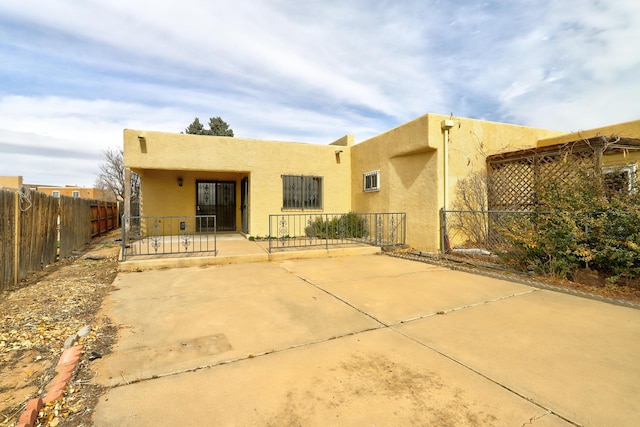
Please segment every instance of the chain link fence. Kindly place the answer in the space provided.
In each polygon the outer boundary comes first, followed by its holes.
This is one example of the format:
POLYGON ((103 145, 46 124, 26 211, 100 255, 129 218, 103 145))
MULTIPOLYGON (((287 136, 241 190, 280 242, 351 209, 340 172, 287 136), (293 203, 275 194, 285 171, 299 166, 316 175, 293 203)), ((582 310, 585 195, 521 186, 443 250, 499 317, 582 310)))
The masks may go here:
POLYGON ((500 210, 491 211, 487 210, 478 211, 468 210, 441 210, 441 247, 443 253, 475 254, 488 255, 499 252, 508 252, 516 232, 520 237, 532 234, 549 219, 550 212, 532 211, 500 210))

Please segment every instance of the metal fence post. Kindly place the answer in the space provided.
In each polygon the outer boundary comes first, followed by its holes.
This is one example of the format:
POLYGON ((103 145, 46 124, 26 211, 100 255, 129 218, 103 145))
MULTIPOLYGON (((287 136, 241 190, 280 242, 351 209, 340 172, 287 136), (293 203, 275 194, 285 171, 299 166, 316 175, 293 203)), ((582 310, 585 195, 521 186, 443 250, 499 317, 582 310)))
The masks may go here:
POLYGON ((407 222, 406 213, 402 213, 404 214, 401 214, 403 219, 403 243, 406 244, 407 244, 407 222))
POLYGON ((378 245, 379 241, 378 228, 379 228, 378 223, 378 215, 376 212, 374 215, 374 239, 375 245, 378 245))
POLYGON ((126 255, 125 253, 126 249, 126 242, 128 226, 127 219, 126 215, 122 214, 122 224, 121 228, 122 238, 122 246, 121 261, 125 261, 126 255))
POLYGON ((328 214, 325 214, 325 246, 328 251, 329 241, 329 227, 328 214))
POLYGON ((446 243, 446 214, 444 208, 440 208, 440 222, 441 244, 441 255, 444 255, 445 251, 446 243))
POLYGON ((272 229, 273 215, 269 215, 269 235, 267 236, 269 252, 270 254, 272 251, 272 229))

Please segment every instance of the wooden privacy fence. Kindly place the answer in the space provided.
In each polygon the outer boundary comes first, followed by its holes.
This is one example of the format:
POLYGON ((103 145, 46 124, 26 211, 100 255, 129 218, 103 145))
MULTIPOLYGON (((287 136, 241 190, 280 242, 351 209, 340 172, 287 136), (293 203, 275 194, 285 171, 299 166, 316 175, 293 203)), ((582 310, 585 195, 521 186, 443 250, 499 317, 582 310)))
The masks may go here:
POLYGON ((116 228, 119 221, 118 207, 118 203, 93 200, 90 205, 91 211, 91 237, 95 237, 104 234, 109 231, 116 228))
POLYGON ((45 266, 55 262, 57 255, 57 231, 58 201, 54 198, 38 192, 27 191, 19 192, 18 209, 18 224, 16 245, 18 254, 17 259, 18 264, 17 281, 25 277, 31 272, 41 269, 45 266))
POLYGON ((89 201, 85 199, 75 198, 62 196, 60 199, 60 219, 59 224, 60 228, 59 239, 59 258, 65 258, 71 255, 73 251, 84 247, 92 239, 92 227, 93 223, 92 218, 92 211, 89 201))
POLYGON ((8 285, 14 283, 15 263, 15 251, 17 236, 15 236, 15 223, 16 215, 14 214, 16 207, 16 198, 14 193, 10 191, 0 191, 0 290, 4 289, 8 285))
POLYGON ((59 198, 49 196, 23 187, 18 191, 0 190, 0 290, 6 289, 24 278, 30 273, 39 270, 61 258, 69 257, 73 251, 84 248, 92 239, 118 227, 118 203, 83 199, 63 196, 59 198))

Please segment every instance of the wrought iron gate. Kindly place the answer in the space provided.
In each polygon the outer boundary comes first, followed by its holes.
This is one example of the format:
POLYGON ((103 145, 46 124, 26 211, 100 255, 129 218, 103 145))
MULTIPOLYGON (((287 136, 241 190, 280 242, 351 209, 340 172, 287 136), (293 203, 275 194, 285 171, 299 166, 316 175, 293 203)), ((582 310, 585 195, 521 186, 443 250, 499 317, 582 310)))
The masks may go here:
MULTIPOLYGON (((235 182, 219 181, 196 181, 197 200, 196 213, 198 216, 209 215, 215 215, 217 219, 217 231, 236 231, 236 209, 235 182)), ((213 222, 205 221, 198 221, 199 231, 214 231, 214 226, 213 222)))
POLYGON ((241 219, 242 223, 242 227, 241 231, 244 233, 248 233, 248 178, 244 177, 241 182, 241 213, 242 217, 241 219))

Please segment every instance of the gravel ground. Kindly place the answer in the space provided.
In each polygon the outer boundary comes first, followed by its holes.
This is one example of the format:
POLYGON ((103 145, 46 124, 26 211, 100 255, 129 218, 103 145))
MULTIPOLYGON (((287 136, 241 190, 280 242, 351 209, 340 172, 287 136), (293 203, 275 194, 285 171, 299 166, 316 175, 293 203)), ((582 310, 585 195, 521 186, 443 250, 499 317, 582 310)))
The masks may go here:
POLYGON ((87 324, 91 327, 91 332, 77 341, 83 346, 83 355, 65 393, 64 397, 45 406, 35 425, 48 426, 90 426, 93 410, 103 390, 98 386, 89 382, 96 375, 92 368, 92 360, 109 353, 117 335, 117 327, 99 313, 103 299, 113 288, 112 284, 117 272, 118 233, 95 239, 89 247, 70 258, 61 260, 30 276, 13 288, 0 293, 0 426, 14 426, 31 398, 44 397, 48 385, 55 375, 54 369, 64 348, 64 341, 87 324))

